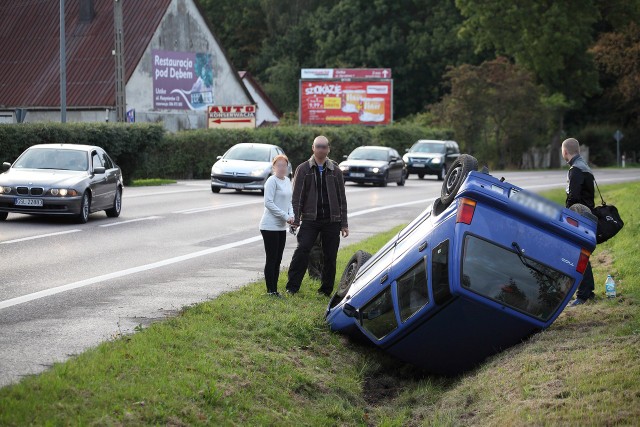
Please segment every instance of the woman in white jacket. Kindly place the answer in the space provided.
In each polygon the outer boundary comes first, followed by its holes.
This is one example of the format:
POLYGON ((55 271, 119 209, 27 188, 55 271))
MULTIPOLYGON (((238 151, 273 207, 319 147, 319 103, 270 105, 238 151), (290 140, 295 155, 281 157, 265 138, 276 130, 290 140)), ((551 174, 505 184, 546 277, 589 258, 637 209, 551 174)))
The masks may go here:
POLYGON ((260 230, 263 237, 266 255, 266 260, 264 272, 268 295, 280 297, 277 288, 281 262, 286 240, 286 232, 288 225, 294 223, 294 215, 292 205, 292 187, 290 179, 286 176, 288 169, 288 158, 284 155, 278 155, 272 160, 273 170, 273 175, 268 178, 264 186, 264 212, 260 224, 260 230))

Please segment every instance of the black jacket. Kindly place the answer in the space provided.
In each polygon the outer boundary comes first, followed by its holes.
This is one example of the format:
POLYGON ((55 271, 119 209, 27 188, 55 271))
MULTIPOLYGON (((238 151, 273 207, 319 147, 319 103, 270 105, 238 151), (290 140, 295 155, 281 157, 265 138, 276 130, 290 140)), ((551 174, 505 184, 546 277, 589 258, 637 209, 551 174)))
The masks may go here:
POLYGON ((594 201, 594 177, 592 171, 580 155, 577 155, 569 161, 570 168, 568 172, 568 177, 566 191, 567 195, 566 202, 567 209, 574 204, 579 203, 584 205, 593 210, 595 206, 594 201))

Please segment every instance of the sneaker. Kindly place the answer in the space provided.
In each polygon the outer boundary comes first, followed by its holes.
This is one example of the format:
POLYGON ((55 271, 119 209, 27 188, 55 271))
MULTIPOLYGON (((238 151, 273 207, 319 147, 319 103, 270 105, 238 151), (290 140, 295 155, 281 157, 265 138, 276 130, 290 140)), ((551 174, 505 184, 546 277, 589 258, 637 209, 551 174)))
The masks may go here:
POLYGON ((276 292, 268 292, 267 295, 278 298, 283 298, 283 297, 279 292, 275 291, 276 292))
POLYGON ((588 301, 580 298, 576 298, 575 300, 568 305, 568 307, 577 307, 577 306, 585 304, 588 301))

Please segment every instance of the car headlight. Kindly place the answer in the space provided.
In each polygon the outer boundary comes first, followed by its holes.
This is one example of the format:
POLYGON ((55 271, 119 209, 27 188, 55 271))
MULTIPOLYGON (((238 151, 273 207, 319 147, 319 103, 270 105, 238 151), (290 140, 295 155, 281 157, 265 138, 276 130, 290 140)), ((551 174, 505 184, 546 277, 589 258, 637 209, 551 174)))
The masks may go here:
POLYGON ((0 192, 6 194, 10 194, 12 190, 12 188, 7 186, 2 186, 4 187, 0 187, 0 192))
POLYGON ((72 189, 60 189, 54 188, 50 190, 50 194, 53 196, 57 196, 64 197, 68 196, 70 197, 79 195, 77 191, 72 189))
POLYGON ((402 158, 405 163, 408 163, 409 161, 409 157, 406 153, 402 158))
POLYGON ((440 164, 442 162, 442 158, 440 157, 436 157, 432 159, 431 163, 434 164, 440 164))
POLYGON ((344 172, 349 171, 349 166, 343 165, 341 165, 339 166, 342 171, 344 172))
POLYGON ((220 167, 214 166, 212 168, 212 174, 217 175, 219 175, 223 173, 222 169, 220 167))
POLYGON ((372 168, 372 172, 375 173, 377 173, 381 170, 377 167, 373 167, 375 168, 372 168))
POLYGON ((265 169, 256 169, 251 172, 251 176, 255 177, 259 177, 263 176, 268 175, 268 169, 266 172, 265 169))

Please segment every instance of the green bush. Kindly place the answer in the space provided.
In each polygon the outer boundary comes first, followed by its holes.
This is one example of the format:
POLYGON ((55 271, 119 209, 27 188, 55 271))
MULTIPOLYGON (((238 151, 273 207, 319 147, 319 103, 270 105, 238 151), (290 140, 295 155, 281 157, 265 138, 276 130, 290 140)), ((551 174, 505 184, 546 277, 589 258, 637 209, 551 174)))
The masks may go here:
POLYGON ((610 166, 616 164, 616 142, 613 136, 616 129, 610 125, 589 125, 580 131, 576 137, 580 143, 589 147, 589 162, 598 166, 610 166))
POLYGON ((135 174, 140 162, 145 157, 140 155, 151 147, 160 144, 163 140, 165 132, 162 126, 158 124, 123 124, 91 123, 26 123, 17 124, 0 125, 0 156, 3 162, 13 162, 24 150, 33 145, 47 143, 85 144, 99 146, 106 150, 123 171, 125 182, 129 183, 135 174))

